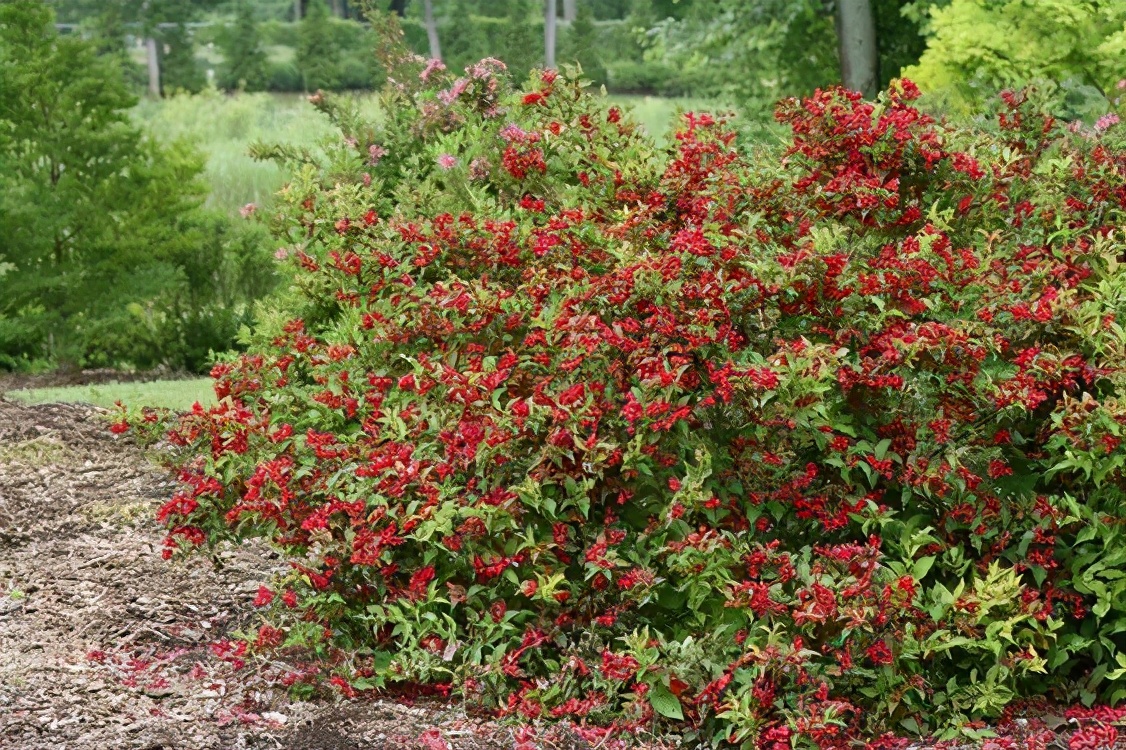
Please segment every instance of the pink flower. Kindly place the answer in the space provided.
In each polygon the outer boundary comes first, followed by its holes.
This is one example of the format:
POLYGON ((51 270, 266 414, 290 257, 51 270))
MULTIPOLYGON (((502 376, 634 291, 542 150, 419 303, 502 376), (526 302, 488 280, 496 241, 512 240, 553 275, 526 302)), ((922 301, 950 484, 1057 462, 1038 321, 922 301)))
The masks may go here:
POLYGON ((437 71, 444 71, 446 68, 442 61, 436 58, 429 60, 423 71, 419 74, 419 78, 423 81, 428 81, 430 75, 437 71))
POLYGON ((502 139, 509 143, 516 142, 522 142, 527 138, 528 134, 515 123, 509 123, 499 132, 502 139))
POLYGON ((452 104, 459 96, 467 90, 469 82, 466 78, 459 78, 448 90, 444 90, 438 93, 438 99, 444 104, 448 106, 452 104))
POLYGON ((453 169, 458 163, 457 158, 449 154, 442 154, 437 159, 438 166, 445 170, 453 169))
POLYGON ((372 144, 369 148, 369 163, 372 165, 376 165, 383 156, 387 155, 388 151, 379 145, 377 144, 372 144))
POLYGON ((244 219, 249 217, 253 215, 256 211, 257 207, 255 203, 251 202, 243 206, 240 210, 240 214, 244 219))
POLYGON ((284 260, 288 257, 289 253, 288 249, 284 247, 280 247, 274 252, 274 257, 278 260, 284 260))
POLYGON ((469 178, 472 180, 481 180, 487 178, 490 173, 490 164, 488 160, 482 157, 477 157, 469 164, 469 178))
POLYGON ((486 58, 471 66, 465 70, 472 78, 479 80, 484 80, 493 76, 497 73, 507 70, 506 65, 499 60, 492 58, 486 58))
POLYGON ((1097 120, 1094 127, 1097 132, 1103 132, 1120 122, 1119 116, 1115 113, 1108 113, 1097 120))

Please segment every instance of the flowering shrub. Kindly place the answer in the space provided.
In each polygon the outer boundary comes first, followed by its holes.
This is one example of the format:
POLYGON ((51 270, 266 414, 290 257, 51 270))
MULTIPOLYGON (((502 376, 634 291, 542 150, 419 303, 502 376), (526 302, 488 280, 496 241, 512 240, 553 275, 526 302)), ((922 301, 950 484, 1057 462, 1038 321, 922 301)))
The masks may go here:
POLYGON ((1121 699, 1126 668, 1126 546, 1123 542, 1124 304, 1120 227, 1126 205, 1126 154, 1110 137, 1071 134, 1010 93, 995 133, 950 130, 914 109, 915 87, 904 80, 874 104, 837 89, 779 107, 794 136, 785 153, 753 157, 739 150, 723 119, 688 113, 669 150, 658 150, 623 113, 550 71, 513 93, 499 63, 484 60, 461 76, 406 60, 387 95, 384 121, 371 125, 318 95, 343 128, 342 142, 300 169, 276 221, 294 283, 286 308, 262 324, 250 352, 213 370, 220 405, 178 417, 168 432, 184 486, 161 510, 173 551, 251 537, 266 537, 289 559, 293 571, 257 598, 272 614, 247 649, 304 646, 345 656, 337 681, 347 692, 411 683, 458 694, 512 716, 630 729, 668 720, 695 737, 765 748, 840 747, 887 732, 953 733, 1032 695, 1067 702, 1121 699))

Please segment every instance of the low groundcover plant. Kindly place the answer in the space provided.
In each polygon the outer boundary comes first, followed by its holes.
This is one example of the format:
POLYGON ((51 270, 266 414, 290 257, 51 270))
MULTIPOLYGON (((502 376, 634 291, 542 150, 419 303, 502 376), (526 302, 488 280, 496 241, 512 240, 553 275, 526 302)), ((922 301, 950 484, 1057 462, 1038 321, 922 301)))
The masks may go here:
POLYGON ((687 113, 670 147, 658 148, 627 116, 569 76, 545 71, 517 93, 498 62, 485 60, 458 76, 435 64, 397 59, 380 122, 366 122, 333 98, 313 97, 341 125, 341 139, 321 153, 281 153, 298 167, 273 219, 293 287, 258 329, 250 351, 213 369, 220 405, 172 419, 165 434, 184 485, 159 513, 169 528, 167 553, 261 536, 288 559, 292 571, 258 595, 269 619, 242 650, 304 647, 331 654, 344 692, 423 684, 523 720, 553 719, 618 730, 667 726, 701 742, 766 747, 897 747, 888 733, 955 735, 1030 698, 1085 705, 1126 696, 1126 542, 1123 497, 1126 275, 1121 270, 1126 192, 1126 151, 1113 133, 1076 133, 1042 115, 1024 94, 1005 94, 994 128, 952 128, 921 113, 906 79, 871 103, 840 89, 781 104, 777 116, 793 133, 783 150, 743 151, 724 118, 687 113))

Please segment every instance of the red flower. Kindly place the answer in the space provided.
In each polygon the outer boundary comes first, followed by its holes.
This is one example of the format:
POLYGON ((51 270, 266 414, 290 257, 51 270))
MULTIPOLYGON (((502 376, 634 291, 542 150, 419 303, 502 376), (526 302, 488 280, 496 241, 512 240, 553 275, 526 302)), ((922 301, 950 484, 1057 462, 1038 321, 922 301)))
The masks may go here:
POLYGON ((425 596, 427 592, 429 583, 435 579, 435 570, 434 566, 427 566, 412 574, 408 587, 409 596, 413 599, 419 599, 425 596))
POLYGON ((877 641, 870 646, 866 651, 866 655, 874 665, 879 666, 890 665, 893 661, 893 657, 892 653, 884 641, 877 641))
POLYGON ((622 681, 632 679, 641 665, 632 655, 617 655, 606 649, 602 654, 602 663, 600 670, 606 678, 622 681))

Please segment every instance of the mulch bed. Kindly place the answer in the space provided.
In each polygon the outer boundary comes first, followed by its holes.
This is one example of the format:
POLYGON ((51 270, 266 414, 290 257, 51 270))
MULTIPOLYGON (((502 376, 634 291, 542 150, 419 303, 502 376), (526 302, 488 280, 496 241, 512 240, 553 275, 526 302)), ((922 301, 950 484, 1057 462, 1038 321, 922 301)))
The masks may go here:
POLYGON ((128 438, 115 438, 106 429, 105 412, 88 406, 55 404, 27 407, 0 400, 0 748, 39 749, 231 750, 236 749, 350 750, 354 748, 424 748, 428 750, 481 750, 514 746, 513 729, 470 717, 456 704, 379 700, 294 700, 276 678, 298 665, 252 661, 240 670, 214 653, 212 646, 242 629, 258 627, 253 596, 279 564, 264 548, 248 545, 219 554, 217 566, 200 557, 183 562, 166 562, 160 556, 162 533, 152 517, 155 509, 174 485, 128 438))

